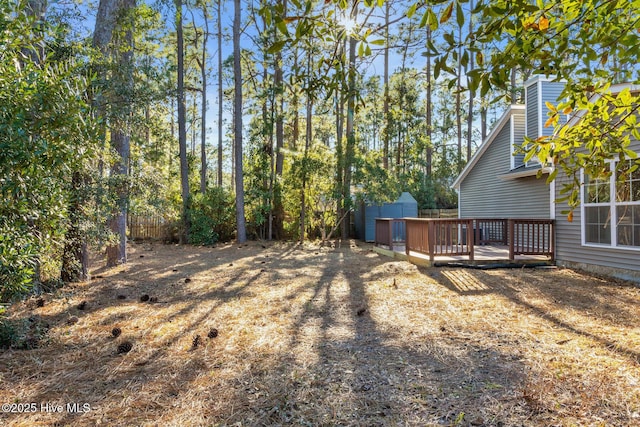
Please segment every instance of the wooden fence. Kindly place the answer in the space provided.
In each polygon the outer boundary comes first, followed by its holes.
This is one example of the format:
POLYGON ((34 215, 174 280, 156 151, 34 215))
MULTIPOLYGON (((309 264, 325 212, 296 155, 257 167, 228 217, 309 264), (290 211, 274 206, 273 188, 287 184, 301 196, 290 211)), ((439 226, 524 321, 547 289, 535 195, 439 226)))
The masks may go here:
POLYGON ((161 240, 166 239, 169 234, 169 223, 163 216, 143 216, 129 215, 127 218, 127 223, 128 235, 130 239, 152 239, 161 240))
POLYGON ((458 209, 420 209, 418 213, 419 218, 458 218, 458 209))

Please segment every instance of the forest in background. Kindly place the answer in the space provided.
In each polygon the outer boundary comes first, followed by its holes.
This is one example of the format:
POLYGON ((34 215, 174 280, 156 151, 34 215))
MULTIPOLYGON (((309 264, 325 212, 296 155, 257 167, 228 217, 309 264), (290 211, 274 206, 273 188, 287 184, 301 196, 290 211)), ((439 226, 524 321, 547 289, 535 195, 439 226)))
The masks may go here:
MULTIPOLYGON (((585 93, 605 93, 610 82, 638 82, 639 22, 633 1, 580 2, 567 0, 527 2, 453 0, 418 3, 410 1, 343 1, 209 2, 205 0, 144 3, 133 0, 102 0, 97 4, 49 4, 44 0, 17 1, 0 0, 1 58, 0 247, 0 301, 34 289, 87 278, 88 249, 107 250, 107 266, 126 262, 126 215, 160 215, 172 224, 173 237, 184 243, 209 244, 234 238, 291 239, 349 237, 348 216, 357 201, 383 202, 395 199, 404 190, 412 193, 422 208, 455 208, 457 201, 450 185, 507 104, 521 101, 523 82, 535 72, 567 79, 566 99, 555 110, 566 113, 592 108, 585 93), (94 29, 86 31, 87 16, 95 17, 94 29)), ((569 171, 600 167, 605 158, 621 153, 628 156, 628 135, 637 135, 637 98, 602 99, 615 105, 623 125, 612 126, 584 120, 590 126, 565 133, 554 141, 528 141, 529 156, 538 155, 569 171), (578 138, 594 155, 583 159, 574 155, 578 138), (587 134, 596 125, 600 135, 587 134)))

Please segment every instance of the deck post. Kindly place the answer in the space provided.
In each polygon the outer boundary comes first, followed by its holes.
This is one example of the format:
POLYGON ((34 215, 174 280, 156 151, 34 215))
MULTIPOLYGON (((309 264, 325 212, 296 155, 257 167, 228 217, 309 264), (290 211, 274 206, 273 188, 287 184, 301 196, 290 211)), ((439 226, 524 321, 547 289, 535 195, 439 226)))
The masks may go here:
POLYGON ((553 219, 550 223, 549 228, 549 239, 550 257, 551 261, 555 261, 555 222, 553 219))
POLYGON ((409 232, 411 220, 405 219, 405 252, 407 256, 408 257, 409 257, 410 251, 410 242, 409 237, 410 233, 409 232))
MULTIPOLYGON (((469 246, 469 257, 470 261, 474 261, 474 255, 475 237, 475 233, 473 232, 468 232, 472 230, 473 230, 474 221, 472 220, 468 220, 467 227, 468 227, 468 231, 467 233, 470 237, 467 242, 469 246)), ((479 228, 475 230, 479 235, 479 228)))
POLYGON ((471 224, 474 236, 474 245, 475 243, 476 242, 480 242, 481 238, 480 237, 480 221, 475 219, 471 219, 471 224))
POLYGON ((502 221, 503 229, 503 234, 502 232, 503 239, 503 243, 504 245, 508 245, 509 243, 509 235, 508 224, 508 220, 504 220, 502 221))
POLYGON ((429 220, 427 224, 427 238, 428 242, 427 242, 429 254, 429 259, 432 264, 434 261, 435 253, 434 255, 435 235, 435 226, 434 221, 429 220))
POLYGON ((515 229, 515 223, 513 219, 508 219, 508 227, 509 255, 509 260, 513 261, 515 257, 514 256, 514 251, 515 237, 514 233, 515 229))

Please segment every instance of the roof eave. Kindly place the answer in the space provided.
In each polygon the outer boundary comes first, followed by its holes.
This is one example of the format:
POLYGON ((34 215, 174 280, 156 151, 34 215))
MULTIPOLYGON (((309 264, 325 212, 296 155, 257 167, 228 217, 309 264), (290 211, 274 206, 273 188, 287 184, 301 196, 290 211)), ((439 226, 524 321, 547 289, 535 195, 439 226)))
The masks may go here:
POLYGON ((512 105, 504 113, 480 146, 476 152, 460 173, 452 185, 452 188, 459 190, 462 182, 473 168, 494 140, 507 121, 516 111, 525 111, 525 105, 512 105))

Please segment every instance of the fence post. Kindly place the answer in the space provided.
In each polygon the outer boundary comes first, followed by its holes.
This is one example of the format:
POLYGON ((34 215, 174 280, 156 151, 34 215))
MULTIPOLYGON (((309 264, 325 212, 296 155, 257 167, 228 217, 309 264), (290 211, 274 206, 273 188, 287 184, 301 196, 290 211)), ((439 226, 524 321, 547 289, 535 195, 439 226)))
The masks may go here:
POLYGON ((388 220, 388 226, 389 238, 388 245, 390 250, 393 251, 393 219, 389 219, 391 220, 388 220))

